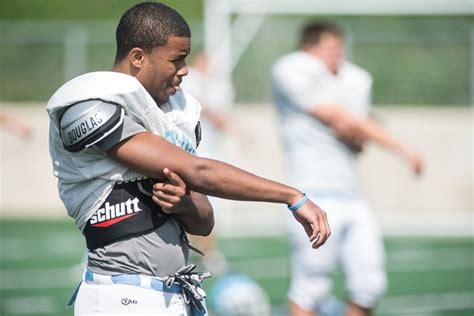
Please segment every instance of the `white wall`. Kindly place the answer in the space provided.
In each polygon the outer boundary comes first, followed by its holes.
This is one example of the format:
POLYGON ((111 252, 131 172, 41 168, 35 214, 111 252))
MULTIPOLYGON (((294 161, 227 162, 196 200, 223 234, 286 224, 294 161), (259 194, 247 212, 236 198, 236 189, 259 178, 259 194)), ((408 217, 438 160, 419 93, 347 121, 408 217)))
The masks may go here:
MULTIPOLYGON (((426 232, 426 223, 435 231, 440 227, 447 232, 472 232, 473 190, 473 113, 470 108, 436 107, 410 108, 402 107, 378 107, 374 112, 393 133, 419 149, 426 162, 426 171, 420 179, 415 179, 400 159, 375 146, 370 146, 362 155, 360 161, 361 183, 366 196, 380 219, 386 232, 399 232, 416 233, 418 228, 426 232)), ((0 130, 1 177, 0 184, 0 216, 36 216, 66 216, 57 194, 56 185, 48 152, 48 117, 42 105, 32 104, 13 105, 1 103, 1 109, 22 117, 31 123, 35 133, 31 139, 22 140, 4 130, 0 130)), ((267 106, 239 106, 235 108, 239 129, 244 134, 240 137, 231 138, 225 143, 226 160, 243 168, 278 181, 284 181, 278 135, 276 131, 276 118, 271 107, 267 106)), ((218 217, 218 231, 225 234, 244 227, 250 232, 268 233, 281 232, 283 225, 285 207, 268 204, 232 202, 233 213, 218 217)))

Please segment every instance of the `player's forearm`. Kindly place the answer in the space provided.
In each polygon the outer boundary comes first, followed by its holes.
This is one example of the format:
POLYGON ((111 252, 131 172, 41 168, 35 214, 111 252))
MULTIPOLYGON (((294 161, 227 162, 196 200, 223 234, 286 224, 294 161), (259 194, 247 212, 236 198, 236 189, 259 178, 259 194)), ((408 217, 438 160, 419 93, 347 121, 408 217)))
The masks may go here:
POLYGON ((402 155, 406 155, 406 150, 402 144, 393 136, 375 121, 371 118, 363 119, 358 118, 342 107, 338 105, 316 105, 311 111, 312 115, 326 124, 334 130, 337 136, 348 137, 353 137, 358 139, 371 141, 402 155))
POLYGON ((186 210, 177 214, 173 215, 184 227, 187 232, 193 235, 208 236, 211 232, 215 223, 213 209, 206 196, 202 194, 194 192, 191 192, 190 196, 186 198, 182 206, 186 210))
POLYGON ((400 141, 392 135, 375 121, 370 118, 366 118, 368 119, 358 121, 356 126, 357 132, 361 134, 363 138, 374 142, 403 156, 406 155, 406 150, 400 141))
POLYGON ((367 139, 375 142, 394 152, 407 161, 409 165, 412 170, 416 175, 420 175, 423 168, 423 164, 421 159, 419 155, 411 149, 400 142, 400 141, 385 130, 375 121, 373 119, 369 118, 359 124, 359 132, 367 139))
POLYGON ((289 204, 293 204, 301 198, 302 193, 295 189, 285 185, 260 177, 226 163, 214 160, 201 158, 197 164, 193 174, 187 179, 183 174, 183 178, 190 188, 194 190, 205 194, 233 200, 260 201, 289 204))

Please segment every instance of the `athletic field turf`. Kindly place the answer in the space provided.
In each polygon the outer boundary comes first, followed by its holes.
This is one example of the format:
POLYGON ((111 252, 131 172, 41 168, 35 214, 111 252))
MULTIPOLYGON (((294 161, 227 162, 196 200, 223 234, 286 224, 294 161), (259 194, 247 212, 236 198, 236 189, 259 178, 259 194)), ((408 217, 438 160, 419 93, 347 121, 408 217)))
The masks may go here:
MULTIPOLYGON (((36 221, 0 220, 0 316, 17 315, 72 315, 72 309, 66 309, 66 304, 80 277, 85 256, 83 239, 70 221, 36 221)), ((377 311, 377 315, 391 315, 456 316, 474 314, 474 238, 427 237, 423 238, 397 237, 386 238, 388 268, 390 283, 389 292, 377 311)), ((288 245, 285 237, 219 239, 219 245, 230 261, 234 269, 254 277, 267 291, 274 307, 272 315, 285 315, 285 293, 288 282, 288 245)), ((336 274, 336 293, 340 298, 344 297, 340 274, 336 274)))

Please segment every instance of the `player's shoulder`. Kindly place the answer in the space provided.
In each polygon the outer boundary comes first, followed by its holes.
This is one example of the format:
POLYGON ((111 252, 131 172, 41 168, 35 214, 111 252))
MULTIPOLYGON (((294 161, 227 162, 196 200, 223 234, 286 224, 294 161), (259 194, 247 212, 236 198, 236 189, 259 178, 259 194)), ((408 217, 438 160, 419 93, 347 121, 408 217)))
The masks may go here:
POLYGON ((274 68, 293 66, 305 67, 309 64, 315 67, 323 67, 322 63, 315 57, 310 54, 303 51, 299 50, 280 57, 276 61, 274 64, 274 68))
POLYGON ((281 57, 276 60, 273 66, 272 71, 273 75, 276 76, 282 75, 287 76, 292 73, 297 72, 311 72, 316 74, 325 72, 325 66, 319 59, 312 55, 303 51, 299 50, 288 54, 281 57))
POLYGON ((79 88, 90 89, 97 88, 98 85, 101 89, 105 88, 108 90, 115 90, 132 89, 137 87, 141 85, 138 80, 134 77, 123 73, 110 71, 97 71, 83 74, 72 79, 63 84, 57 91, 58 92, 65 90, 70 90, 79 88))
POLYGON ((75 103, 81 100, 100 98, 104 96, 118 94, 116 93, 124 94, 139 90, 143 87, 135 77, 123 73, 108 71, 98 71, 84 74, 70 80, 63 84, 52 96, 49 100, 47 105, 47 109, 50 110, 60 106, 75 103))
POLYGON ((356 64, 349 61, 344 61, 342 68, 343 72, 345 76, 349 76, 354 79, 359 80, 363 80, 369 82, 373 81, 372 80, 372 75, 367 70, 360 66, 356 64))

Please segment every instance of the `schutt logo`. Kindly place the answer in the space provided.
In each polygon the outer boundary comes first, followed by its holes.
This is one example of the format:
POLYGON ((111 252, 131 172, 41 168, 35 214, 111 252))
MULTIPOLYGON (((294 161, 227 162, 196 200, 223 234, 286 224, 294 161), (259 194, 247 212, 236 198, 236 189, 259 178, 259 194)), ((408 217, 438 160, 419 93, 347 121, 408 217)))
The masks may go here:
POLYGON ((94 227, 107 227, 112 225, 125 219, 135 215, 142 210, 138 205, 139 199, 135 197, 133 200, 129 199, 127 201, 111 205, 109 202, 106 202, 104 207, 98 209, 94 215, 90 218, 90 224, 94 227))

